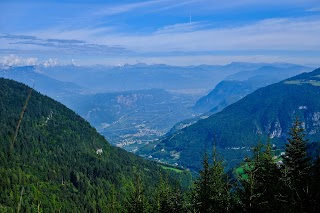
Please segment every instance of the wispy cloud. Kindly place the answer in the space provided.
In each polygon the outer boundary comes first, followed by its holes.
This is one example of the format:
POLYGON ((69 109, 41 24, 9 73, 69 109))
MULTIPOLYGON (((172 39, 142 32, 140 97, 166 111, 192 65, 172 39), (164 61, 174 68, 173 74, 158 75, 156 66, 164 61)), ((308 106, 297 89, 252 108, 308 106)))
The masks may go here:
POLYGON ((38 39, 34 36, 22 35, 16 35, 4 34, 0 34, 0 39, 4 39, 17 40, 17 39, 22 40, 36 40, 38 39))
MULTIPOLYGON (((223 1, 213 0, 187 0, 183 1, 169 0, 151 0, 129 1, 123 2, 112 0, 108 1, 95 1, 91 3, 76 4, 60 1, 50 4, 52 10, 48 11, 48 5, 31 3, 27 10, 23 7, 27 4, 13 4, 0 15, 0 24, 7 34, 0 34, 0 55, 14 53, 29 56, 34 55, 43 60, 43 54, 48 58, 67 59, 81 57, 85 60, 115 60, 130 61, 143 59, 147 61, 167 60, 171 62, 175 60, 180 61, 193 61, 192 57, 200 61, 208 61, 217 59, 224 60, 224 56, 236 57, 234 53, 245 55, 250 60, 249 54, 264 56, 268 59, 274 59, 276 52, 281 54, 280 59, 286 51, 290 57, 295 54, 301 56, 300 52, 307 52, 311 55, 320 57, 319 53, 320 45, 320 16, 316 16, 320 10, 319 0, 258 0, 244 0, 240 1, 228 0, 223 1), (194 17, 189 21, 189 13, 194 17), (4 23, 4 16, 8 21, 4 23)), ((315 60, 315 56, 309 59, 315 60)))
POLYGON ((202 22, 192 22, 190 19, 190 22, 171 25, 166 26, 159 29, 154 33, 157 34, 166 34, 179 33, 188 32, 192 32, 207 28, 209 25, 208 23, 202 22))
POLYGON ((107 5, 105 6, 101 9, 95 12, 94 14, 98 16, 111 16, 120 14, 128 12, 134 10, 143 8, 157 5, 162 4, 165 2, 170 2, 167 0, 152 0, 150 1, 145 1, 136 3, 132 3, 116 5, 107 5))
POLYGON ((47 42, 57 43, 64 44, 64 43, 69 44, 82 44, 86 43, 85 41, 75 40, 71 39, 73 40, 63 39, 47 39, 47 42))
MULTIPOLYGON (((39 46, 45 48, 50 48, 46 50, 60 52, 64 54, 72 54, 98 56, 112 56, 113 59, 117 57, 122 58, 124 55, 128 61, 128 58, 143 58, 147 60, 151 59, 155 61, 156 57, 169 60, 175 58, 180 61, 182 57, 191 58, 189 57, 199 58, 201 55, 208 59, 210 54, 215 58, 219 58, 217 54, 224 55, 229 55, 231 59, 234 52, 245 55, 250 58, 249 55, 256 55, 261 52, 270 59, 275 57, 277 51, 282 51, 281 59, 287 51, 292 59, 292 54, 300 55, 298 53, 302 51, 311 53, 314 55, 319 56, 318 50, 320 49, 320 18, 316 16, 307 18, 292 18, 270 19, 255 22, 241 26, 223 27, 216 28, 208 23, 196 22, 171 25, 161 28, 152 33, 140 35, 134 34, 126 34, 112 33, 100 35, 85 29, 78 31, 78 35, 85 35, 83 39, 69 39, 72 33, 65 31, 50 31, 51 38, 44 39, 31 35, 26 36, 2 35, 2 39, 8 40, 12 47, 17 49, 19 46, 32 45, 28 48, 39 46), (88 38, 92 40, 87 41, 88 38)), ((315 58, 310 57, 310 59, 315 60, 315 58)))
POLYGON ((36 58, 30 57, 32 58, 25 58, 17 56, 13 54, 12 54, 8 56, 4 56, 0 61, 1 62, 3 66, 32 66, 37 64, 38 59, 36 58))
POLYGON ((25 45, 29 45, 28 49, 29 48, 36 47, 37 46, 51 48, 51 51, 63 51, 63 54, 102 54, 106 55, 111 54, 120 54, 132 52, 118 45, 109 46, 107 45, 89 43, 85 41, 81 40, 67 39, 43 39, 35 36, 15 35, 11 35, 7 34, 5 35, 0 35, 0 39, 8 40, 8 44, 15 48, 18 48, 25 45))
POLYGON ((320 12, 320 7, 315 7, 307 9, 307 12, 320 12))
POLYGON ((270 19, 256 22, 241 26, 221 28, 198 29, 193 25, 184 24, 178 25, 173 25, 160 29, 155 33, 147 35, 121 35, 115 34, 102 37, 97 37, 96 40, 101 43, 115 44, 119 44, 131 50, 143 52, 157 51, 161 52, 180 51, 200 51, 223 50, 316 50, 320 48, 320 21, 319 17, 304 19, 270 19))

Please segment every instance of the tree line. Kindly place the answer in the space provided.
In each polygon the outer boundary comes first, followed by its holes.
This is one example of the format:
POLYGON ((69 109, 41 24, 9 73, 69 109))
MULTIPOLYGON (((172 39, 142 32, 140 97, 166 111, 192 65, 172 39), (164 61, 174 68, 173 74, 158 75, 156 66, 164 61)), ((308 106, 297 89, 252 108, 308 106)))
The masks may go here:
POLYGON ((275 156, 272 145, 269 140, 265 145, 259 142, 257 146, 253 148, 253 153, 251 157, 245 159, 241 166, 242 173, 231 174, 225 171, 224 164, 214 147, 211 161, 208 154, 205 153, 202 164, 203 168, 199 173, 199 177, 196 179, 188 192, 184 193, 178 188, 173 188, 161 177, 156 191, 154 193, 152 202, 148 203, 144 197, 142 187, 139 183, 138 177, 134 189, 126 202, 124 212, 197 212, 201 213, 218 212, 288 212, 292 213, 297 212, 316 212, 320 210, 320 155, 315 159, 310 156, 307 151, 308 142, 300 121, 296 119, 289 133, 288 143, 285 146, 285 151, 283 155, 275 156))

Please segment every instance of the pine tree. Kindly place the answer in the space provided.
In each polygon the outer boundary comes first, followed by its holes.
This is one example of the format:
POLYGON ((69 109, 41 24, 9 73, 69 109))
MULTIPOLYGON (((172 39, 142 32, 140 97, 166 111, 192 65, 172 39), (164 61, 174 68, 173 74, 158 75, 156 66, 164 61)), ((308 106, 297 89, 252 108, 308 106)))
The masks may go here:
POLYGON ((310 172, 310 165, 311 167, 310 159, 307 154, 307 141, 305 137, 304 129, 301 127, 301 123, 297 117, 290 131, 288 140, 288 144, 286 144, 286 147, 284 159, 284 170, 283 179, 286 185, 288 194, 286 201, 288 210, 292 212, 302 212, 306 211, 310 206, 310 180, 309 176, 310 172))
POLYGON ((209 200, 210 204, 209 207, 212 213, 213 212, 226 212, 230 211, 230 207, 231 199, 230 192, 231 186, 229 183, 228 175, 224 171, 225 169, 221 160, 218 159, 217 150, 216 152, 216 147, 214 147, 213 154, 213 164, 211 168, 210 169, 210 188, 209 193, 210 195, 209 200))
POLYGON ((240 179, 242 189, 239 196, 241 201, 243 210, 246 212, 273 212, 278 209, 279 203, 277 199, 276 201, 277 192, 281 186, 279 182, 280 178, 280 170, 277 166, 274 158, 272 154, 272 149, 269 141, 265 146, 260 141, 257 146, 253 149, 254 153, 252 158, 249 158, 243 167, 246 175, 240 179))
POLYGON ((203 164, 203 169, 200 173, 200 177, 198 179, 195 183, 193 194, 193 205, 194 211, 199 212, 226 212, 230 211, 230 207, 231 199, 230 192, 231 186, 229 183, 227 174, 225 173, 222 161, 218 159, 216 149, 214 146, 213 155, 213 163, 211 166, 209 163, 208 154, 206 153, 204 157, 203 164))
POLYGON ((118 201, 117 196, 117 192, 114 185, 112 184, 110 188, 110 191, 107 198, 107 204, 108 212, 113 213, 121 212, 121 206, 119 202, 118 201))
POLYGON ((171 212, 170 205, 170 197, 172 193, 171 187, 169 185, 167 181, 168 180, 163 180, 162 176, 160 173, 159 182, 156 192, 156 212, 160 213, 162 212, 166 213, 167 212, 171 212))
POLYGON ((127 201, 125 206, 128 213, 143 213, 148 212, 148 209, 149 205, 147 200, 144 194, 144 190, 143 185, 141 179, 141 177, 136 171, 134 175, 135 176, 135 180, 133 184, 133 188, 129 195, 129 197, 127 201))
POLYGON ((262 145, 259 141, 258 146, 254 148, 254 154, 252 158, 247 158, 242 166, 243 170, 244 170, 244 174, 238 177, 239 183, 240 185, 238 191, 238 195, 241 205, 241 209, 245 212, 255 212, 259 204, 259 200, 262 195, 262 193, 257 189, 259 188, 257 178, 258 173, 260 169, 258 165, 258 163, 260 160, 260 156, 262 155, 261 150, 262 145))
POLYGON ((185 209, 184 203, 184 199, 183 194, 180 188, 181 187, 177 187, 173 189, 172 192, 170 200, 170 213, 182 213, 186 212, 185 209))
POLYGON ((278 167, 276 163, 277 157, 272 154, 272 146, 269 140, 268 143, 262 147, 263 151, 260 154, 255 163, 255 168, 257 168, 256 178, 257 184, 258 182, 256 191, 262 195, 257 200, 259 204, 257 207, 257 212, 271 212, 278 211, 280 206, 280 202, 276 199, 278 192, 282 187, 280 179, 281 175, 281 171, 278 167))
POLYGON ((156 200, 155 212, 162 213, 177 213, 184 212, 183 205, 183 195, 179 187, 178 186, 175 190, 169 185, 168 180, 167 178, 164 179, 160 173, 159 183, 156 191, 155 202, 156 200))
POLYGON ((317 158, 312 167, 312 188, 311 186, 312 194, 312 211, 315 212, 320 209, 320 180, 320 153, 317 158))
POLYGON ((205 152, 205 153, 202 165, 203 165, 203 169, 200 171, 199 178, 195 181, 194 186, 192 193, 192 205, 193 209, 197 212, 205 213, 206 212, 210 212, 209 205, 210 199, 209 201, 210 193, 209 194, 210 186, 210 176, 211 174, 209 161, 207 152, 205 152))

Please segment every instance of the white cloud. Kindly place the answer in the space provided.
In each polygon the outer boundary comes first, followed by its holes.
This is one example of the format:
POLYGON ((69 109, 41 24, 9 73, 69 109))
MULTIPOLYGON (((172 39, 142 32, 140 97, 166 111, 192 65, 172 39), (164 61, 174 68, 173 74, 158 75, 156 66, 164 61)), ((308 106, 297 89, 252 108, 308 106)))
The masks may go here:
MULTIPOLYGON (((151 33, 140 34, 120 33, 116 33, 113 31, 104 32, 103 28, 89 29, 66 30, 52 29, 48 31, 30 33, 27 35, 32 35, 40 37, 43 39, 49 38, 62 39, 78 39, 93 44, 111 46, 120 46, 130 51, 121 54, 115 53, 114 55, 105 57, 118 63, 124 63, 145 57, 146 62, 155 62, 163 63, 178 64, 201 61, 202 63, 217 62, 219 61, 224 62, 229 59, 250 61, 255 60, 254 54, 259 54, 259 61, 284 61, 309 64, 318 64, 320 44, 320 16, 313 16, 308 18, 292 18, 270 19, 250 23, 240 26, 231 26, 215 27, 213 23, 205 22, 182 23, 168 26, 159 29, 151 33), (239 57, 235 58, 235 53, 231 51, 236 51, 239 56, 243 52, 244 58, 239 57), (304 56, 298 52, 309 51, 309 56, 304 56), (285 51, 290 52, 289 54, 283 53, 277 55, 276 51, 285 51), (210 56, 209 52, 220 52, 226 51, 229 53, 216 53, 210 56), (267 51, 274 52, 268 55, 267 51)), ((68 57, 77 58, 76 54, 68 57)), ((49 47, 45 47, 50 51, 49 47)), ((96 55, 92 55, 96 59, 96 55)), ((102 58, 102 53, 99 58, 102 58)))
POLYGON ((12 54, 8 56, 4 56, 1 61, 3 66, 33 66, 37 64, 38 59, 36 58, 23 58, 12 54))
POLYGON ((127 35, 111 34, 100 37, 94 37, 95 41, 107 45, 120 45, 133 51, 148 52, 195 51, 235 50, 320 50, 320 17, 315 17, 311 19, 269 19, 242 26, 221 28, 201 29, 199 30, 193 27, 195 30, 186 32, 186 25, 181 25, 171 26, 161 29, 154 33, 146 35, 127 35))
POLYGON ((44 62, 43 65, 46 67, 52 67, 57 65, 58 63, 56 59, 49 58, 49 59, 44 62))
POLYGON ((71 59, 71 63, 73 66, 77 66, 76 61, 75 63, 75 59, 71 59))
POLYGON ((175 11, 178 12, 182 11, 187 8, 192 11, 193 8, 199 10, 201 13, 211 11, 215 11, 229 9, 235 9, 240 7, 249 6, 257 7, 274 6, 274 7, 285 6, 291 5, 302 6, 314 5, 318 3, 318 0, 303 0, 305 1, 297 0, 283 0, 279 1, 273 0, 243 0, 239 1, 231 0, 226 0, 222 1, 216 0, 186 0, 182 1, 170 0, 150 0, 144 1, 124 4, 112 5, 98 6, 102 8, 94 12, 94 15, 99 16, 110 16, 122 14, 130 12, 134 10, 143 9, 145 13, 152 13, 162 11, 166 11, 174 9, 179 8, 180 11, 175 11))

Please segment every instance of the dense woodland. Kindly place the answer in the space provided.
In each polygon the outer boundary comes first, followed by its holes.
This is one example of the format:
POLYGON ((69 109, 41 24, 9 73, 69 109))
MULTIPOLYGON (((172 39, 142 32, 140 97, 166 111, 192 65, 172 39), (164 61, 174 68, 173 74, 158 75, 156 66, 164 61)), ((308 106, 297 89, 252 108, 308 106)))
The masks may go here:
POLYGON ((190 179, 190 172, 184 171, 177 173, 170 170, 164 170, 156 163, 142 159, 121 149, 112 146, 83 119, 61 104, 32 90, 27 106, 22 120, 20 115, 25 105, 30 89, 24 85, 10 80, 0 79, 0 84, 0 183, 0 212, 16 212, 19 206, 20 212, 77 212, 115 212, 116 205, 112 201, 116 200, 123 205, 128 198, 135 185, 135 181, 139 178, 140 184, 144 186, 143 191, 149 199, 156 188, 161 176, 168 177, 167 181, 172 187, 179 186, 179 181, 187 186, 190 179), (13 139, 20 119, 21 123, 16 139, 13 139), (96 153, 97 149, 103 149, 101 154, 96 153))
POLYGON ((320 106, 320 95, 319 91, 320 79, 320 69, 317 69, 312 72, 301 74, 278 83, 261 88, 257 90, 235 103, 227 107, 219 113, 214 114, 206 119, 199 120, 198 122, 171 134, 165 136, 157 146, 152 150, 150 150, 152 156, 172 162, 175 162, 182 166, 198 171, 201 167, 201 162, 205 146, 209 147, 207 151, 211 153, 213 145, 213 137, 215 136, 217 149, 228 163, 227 167, 236 167, 241 160, 248 154, 246 150, 256 145, 257 141, 261 139, 267 141, 269 136, 275 133, 272 143, 283 149, 290 129, 297 115, 304 124, 308 139, 312 142, 318 142, 320 135, 320 120, 318 117, 320 106), (180 156, 179 160, 173 160, 170 154, 171 151, 179 152, 180 156), (230 147, 246 147, 243 149, 235 150, 230 147), (160 151, 164 149, 166 152, 160 151))
MULTIPOLYGON (((253 155, 245 160, 240 167, 243 172, 226 173, 224 164, 214 148, 211 159, 206 153, 202 162, 203 168, 200 172, 199 176, 194 182, 189 191, 184 195, 173 189, 161 179, 158 185, 158 189, 153 195, 155 199, 151 205, 155 207, 151 210, 147 208, 149 204, 141 202, 137 199, 128 200, 131 208, 135 203, 135 208, 125 209, 131 212, 241 212, 318 212, 320 209, 320 156, 313 160, 308 154, 307 149, 308 144, 305 138, 304 130, 301 126, 301 122, 297 119, 290 131, 290 136, 286 145, 285 154, 280 156, 276 156, 270 141, 263 145, 260 141, 257 146, 253 148, 253 155)), ((138 197, 143 196, 142 192, 139 196, 139 188, 137 184, 135 191, 138 197)))
POLYGON ((279 155, 274 151, 270 141, 265 143, 259 142, 257 146, 252 149, 252 155, 246 158, 242 164, 230 171, 226 170, 226 163, 214 147, 212 157, 205 153, 202 164, 202 168, 195 180, 187 188, 190 173, 186 171, 164 170, 158 164, 144 160, 117 148, 111 146, 86 122, 76 114, 60 104, 35 92, 31 93, 30 100, 26 101, 30 88, 12 81, 0 79, 0 102, 1 106, 0 119, 1 146, 0 159, 0 212, 142 212, 304 212, 315 212, 320 209, 320 187, 319 183, 320 175, 320 157, 315 158, 308 154, 308 142, 300 121, 296 120, 290 131, 284 155, 279 155), (20 111, 26 107, 23 119, 20 111), (101 155, 96 153, 97 148, 102 149, 101 155))

